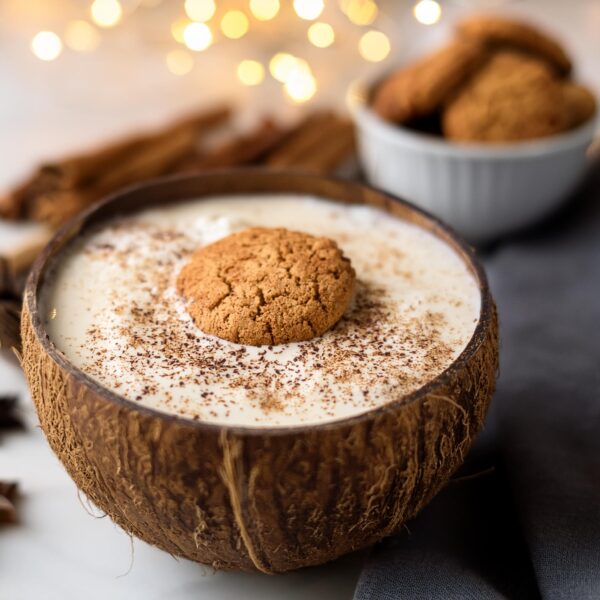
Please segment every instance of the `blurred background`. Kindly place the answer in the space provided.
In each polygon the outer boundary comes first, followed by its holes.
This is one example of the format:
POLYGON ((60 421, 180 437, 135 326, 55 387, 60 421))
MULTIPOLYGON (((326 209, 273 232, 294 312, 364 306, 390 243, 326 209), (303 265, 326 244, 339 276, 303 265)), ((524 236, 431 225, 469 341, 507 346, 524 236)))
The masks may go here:
POLYGON ((2 158, 0 188, 20 179, 39 160, 90 146, 144 125, 151 125, 219 99, 235 103, 241 110, 240 119, 252 120, 265 113, 291 118, 307 108, 324 105, 343 110, 346 87, 354 79, 384 71, 444 41, 457 17, 476 10, 491 10, 524 15, 559 35, 575 59, 578 77, 600 94, 600 71, 594 63, 600 55, 600 2, 589 0, 566 2, 547 0, 496 1, 458 0, 408 2, 393 0, 49 0, 0 0, 0 150, 2 158))

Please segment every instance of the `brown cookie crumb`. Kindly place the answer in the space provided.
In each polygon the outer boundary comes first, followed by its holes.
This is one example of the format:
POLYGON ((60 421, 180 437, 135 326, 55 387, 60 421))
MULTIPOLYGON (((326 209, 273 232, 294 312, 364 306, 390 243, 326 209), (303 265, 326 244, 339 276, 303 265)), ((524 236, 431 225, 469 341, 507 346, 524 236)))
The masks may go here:
POLYGON ((462 141, 513 141, 537 138, 553 135, 566 130, 571 126, 563 95, 561 81, 556 78, 551 68, 546 62, 516 51, 499 51, 476 73, 461 88, 445 109, 442 118, 442 125, 445 137, 462 141))
POLYGON ((593 94, 587 88, 581 85, 568 81, 563 83, 562 90, 563 95, 570 118, 570 127, 576 127, 588 121, 596 112, 596 100, 593 94))
POLYGON ((536 55, 544 59, 554 66, 560 73, 566 75, 571 71, 572 66, 570 58, 560 44, 554 39, 537 28, 521 21, 502 17, 487 15, 476 15, 461 21, 457 26, 457 31, 463 38, 496 46, 510 46, 536 55))
POLYGON ((270 345, 308 340, 322 334, 336 324, 348 306, 354 290, 355 274, 349 260, 345 258, 335 242, 325 238, 279 228, 274 229, 257 227, 248 229, 231 235, 196 251, 179 275, 177 283, 178 290, 188 301, 188 311, 199 328, 206 333, 234 342, 251 345, 270 345))
POLYGON ((402 69, 388 78, 375 90, 372 102, 373 110, 384 119, 398 123, 403 123, 430 115, 436 111, 446 100, 451 93, 485 60, 486 54, 480 44, 461 40, 457 40, 412 65, 402 69))

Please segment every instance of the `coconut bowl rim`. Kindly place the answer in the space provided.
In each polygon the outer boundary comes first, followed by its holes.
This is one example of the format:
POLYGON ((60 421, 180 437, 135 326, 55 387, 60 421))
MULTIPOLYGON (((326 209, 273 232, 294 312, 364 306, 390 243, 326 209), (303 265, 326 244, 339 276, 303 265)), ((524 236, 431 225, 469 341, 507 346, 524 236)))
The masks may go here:
POLYGON ((485 271, 474 250, 454 229, 436 217, 407 201, 373 186, 340 178, 287 170, 273 170, 251 167, 210 170, 200 174, 163 176, 122 188, 74 217, 59 228, 35 260, 26 282, 24 304, 29 314, 33 331, 44 352, 60 367, 95 393, 120 408, 135 411, 168 422, 207 432, 230 432, 236 435, 269 437, 330 430, 350 426, 398 411, 427 396, 437 388, 442 387, 466 366, 486 340, 486 335, 494 320, 494 305, 485 271), (460 354, 438 375, 412 392, 390 400, 379 406, 352 416, 321 423, 284 426, 246 426, 216 422, 207 422, 164 412, 158 409, 139 404, 111 390, 74 365, 53 342, 42 321, 38 299, 46 271, 69 246, 73 240, 91 227, 114 217, 165 204, 183 202, 197 198, 242 194, 255 195, 259 193, 270 194, 283 193, 314 196, 330 201, 351 205, 373 206, 395 218, 410 222, 386 209, 384 205, 397 204, 418 217, 420 222, 413 224, 424 229, 449 246, 465 264, 476 282, 480 297, 480 308, 478 320, 472 335, 460 354), (239 190, 202 193, 200 189, 188 195, 173 193, 173 187, 185 188, 189 184, 208 182, 212 179, 226 177, 236 181, 249 176, 258 177, 265 181, 290 182, 289 189, 284 185, 279 189, 267 190, 260 192, 239 190), (382 202, 382 207, 374 204, 329 197, 315 188, 332 184, 347 192, 376 194, 382 202), (103 212, 127 198, 139 196, 137 202, 141 203, 143 192, 162 189, 166 192, 165 197, 146 205, 105 214, 103 212), (313 191, 294 189, 294 183, 300 180, 310 183, 313 191))

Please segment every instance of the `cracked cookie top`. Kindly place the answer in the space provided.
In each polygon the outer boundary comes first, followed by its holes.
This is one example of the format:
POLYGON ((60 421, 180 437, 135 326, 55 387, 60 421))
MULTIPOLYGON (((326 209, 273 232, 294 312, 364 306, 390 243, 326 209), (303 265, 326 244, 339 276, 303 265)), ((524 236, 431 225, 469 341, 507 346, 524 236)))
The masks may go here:
POLYGON ((197 326, 204 332, 233 342, 250 345, 272 345, 308 340, 321 335, 336 324, 345 311, 353 295, 355 274, 350 263, 333 240, 280 228, 254 227, 231 235, 197 250, 180 272, 177 282, 178 291, 187 301, 187 309, 197 326))
POLYGON ((471 16, 458 23, 456 29, 462 38, 482 43, 494 47, 506 47, 518 49, 532 54, 545 60, 555 68, 561 75, 567 75, 572 69, 571 60, 562 46, 553 38, 537 28, 525 22, 495 15, 480 14, 471 16))
POLYGON ((381 83, 375 91, 372 101, 375 112, 385 119, 398 123, 404 123, 427 116, 435 112, 487 57, 487 53, 481 44, 460 39, 455 41, 423 58, 411 66, 401 69, 381 83))
POLYGON ((572 119, 562 89, 562 82, 555 77, 551 67, 544 61, 518 51, 504 50, 496 52, 482 68, 471 77, 448 103, 442 116, 442 125, 445 136, 451 140, 501 142, 524 140, 554 135, 569 129, 572 119))

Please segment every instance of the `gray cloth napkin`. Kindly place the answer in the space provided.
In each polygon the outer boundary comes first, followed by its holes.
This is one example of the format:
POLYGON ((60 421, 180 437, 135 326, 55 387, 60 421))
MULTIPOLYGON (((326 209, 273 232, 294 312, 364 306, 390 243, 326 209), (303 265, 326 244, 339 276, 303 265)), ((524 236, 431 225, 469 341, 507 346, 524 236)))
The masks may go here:
POLYGON ((600 599, 600 165, 595 165, 585 185, 561 213, 526 235, 505 242, 483 255, 500 316, 501 354, 501 375, 486 426, 462 470, 402 534, 375 546, 362 572, 355 593, 355 600, 418 598, 496 599, 501 598, 600 599))

